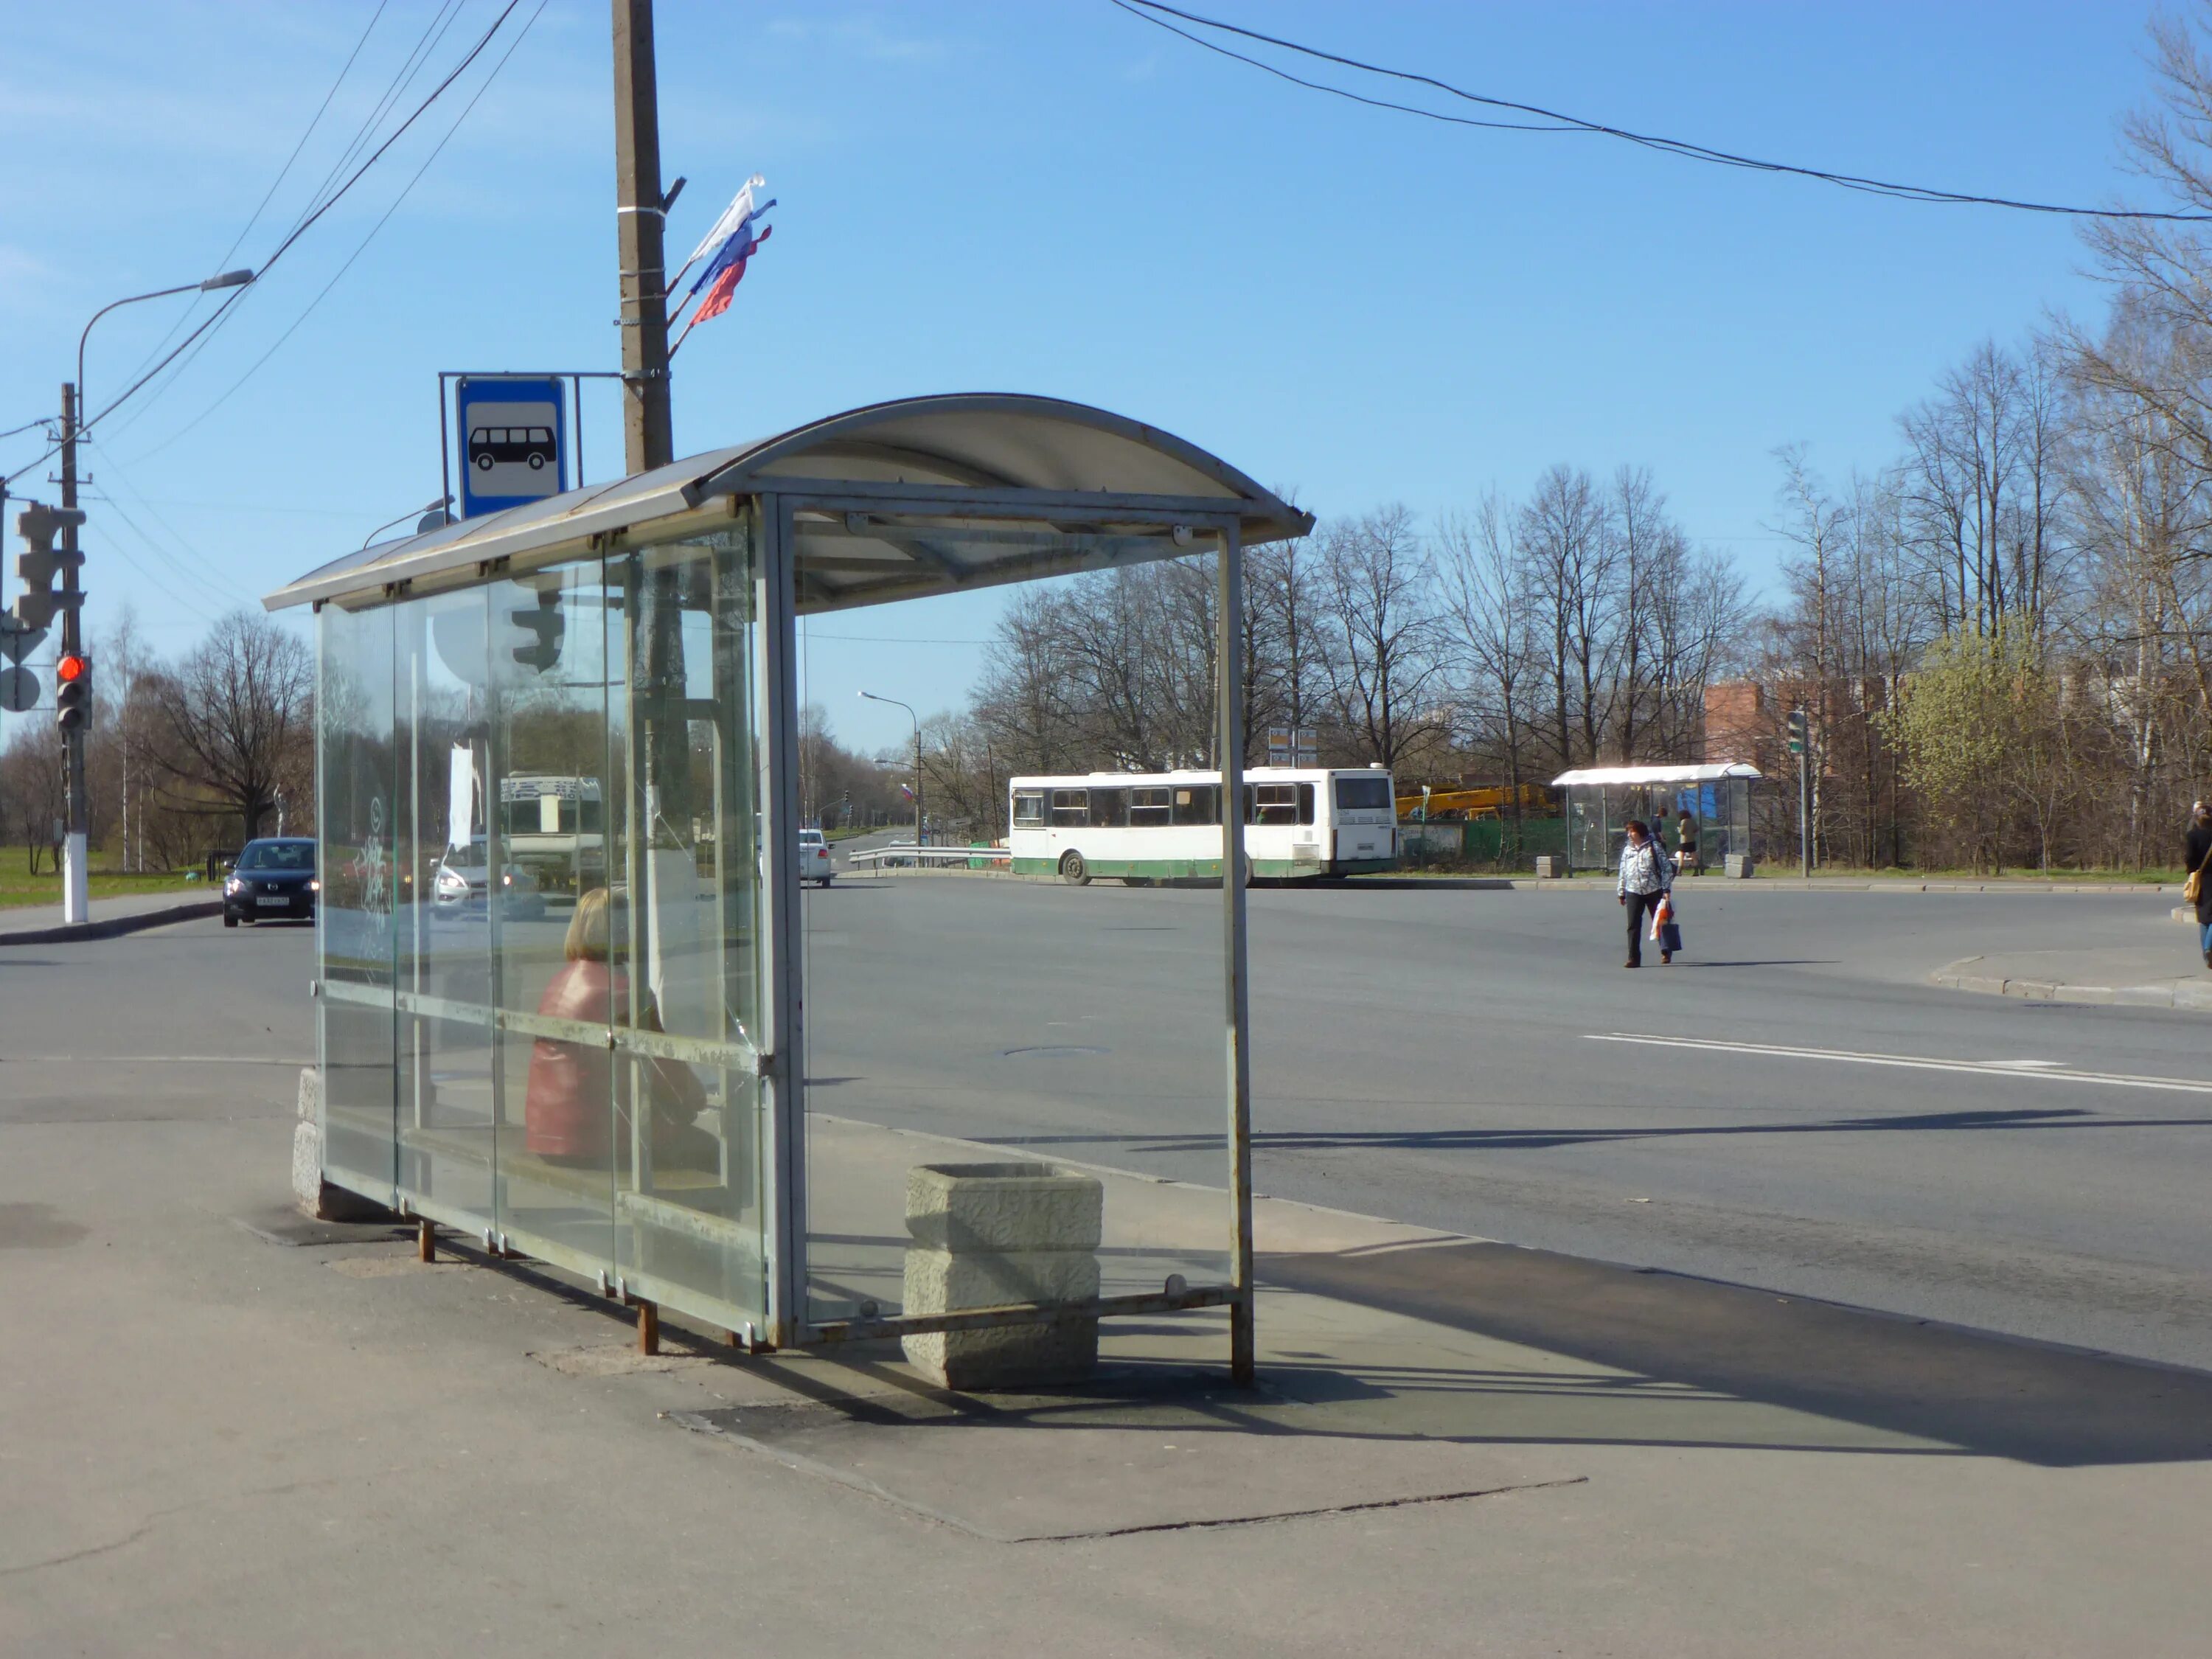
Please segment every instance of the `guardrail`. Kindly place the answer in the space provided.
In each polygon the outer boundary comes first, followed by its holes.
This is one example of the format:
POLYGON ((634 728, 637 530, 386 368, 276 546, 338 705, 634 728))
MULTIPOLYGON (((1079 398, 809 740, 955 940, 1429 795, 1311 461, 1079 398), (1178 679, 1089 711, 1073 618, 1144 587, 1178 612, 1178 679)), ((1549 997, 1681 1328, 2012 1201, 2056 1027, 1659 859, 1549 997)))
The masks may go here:
POLYGON ((866 867, 878 873, 885 866, 967 865, 1005 866, 1011 860, 1010 851, 1004 848, 978 847, 921 846, 913 844, 894 844, 848 854, 846 860, 849 868, 866 867))

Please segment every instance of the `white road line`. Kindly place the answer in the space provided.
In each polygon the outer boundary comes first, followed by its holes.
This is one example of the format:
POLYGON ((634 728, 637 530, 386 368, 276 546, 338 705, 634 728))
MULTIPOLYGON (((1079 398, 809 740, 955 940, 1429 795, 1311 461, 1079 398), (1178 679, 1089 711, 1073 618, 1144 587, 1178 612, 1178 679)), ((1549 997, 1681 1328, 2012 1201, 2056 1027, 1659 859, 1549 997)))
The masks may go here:
POLYGON ((2049 1068, 2057 1063, 2045 1062, 2030 1070, 2017 1061, 1978 1061, 1690 1038, 1654 1034, 1584 1034, 1587 1040, 1685 1048, 1784 1059, 1820 1060, 1855 1064, 1965 1073, 2027 1081, 2040 1080, 2212 1095, 2212 1081, 2049 1068))

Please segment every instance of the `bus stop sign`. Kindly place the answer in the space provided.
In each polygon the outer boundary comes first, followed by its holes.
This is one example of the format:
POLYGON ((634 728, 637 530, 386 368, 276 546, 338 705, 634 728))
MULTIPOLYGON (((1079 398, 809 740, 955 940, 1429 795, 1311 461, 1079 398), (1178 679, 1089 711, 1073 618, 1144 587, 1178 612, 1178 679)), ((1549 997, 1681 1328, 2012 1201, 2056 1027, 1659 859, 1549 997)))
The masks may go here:
POLYGON ((561 380, 551 376, 470 376, 456 380, 455 407, 460 479, 459 509, 461 519, 485 515, 555 495, 562 490, 568 449, 561 380))

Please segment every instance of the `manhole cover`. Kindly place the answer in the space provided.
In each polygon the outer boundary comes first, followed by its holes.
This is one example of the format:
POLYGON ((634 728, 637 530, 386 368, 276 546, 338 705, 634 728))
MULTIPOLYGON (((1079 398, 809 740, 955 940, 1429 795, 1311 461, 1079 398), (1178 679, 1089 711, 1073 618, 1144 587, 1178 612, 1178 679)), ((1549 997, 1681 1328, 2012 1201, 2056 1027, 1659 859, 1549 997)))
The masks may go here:
POLYGON ((1109 1051, 1102 1047, 1081 1045, 1044 1045, 1017 1048, 1000 1052, 1000 1058, 1064 1057, 1101 1055, 1109 1051))

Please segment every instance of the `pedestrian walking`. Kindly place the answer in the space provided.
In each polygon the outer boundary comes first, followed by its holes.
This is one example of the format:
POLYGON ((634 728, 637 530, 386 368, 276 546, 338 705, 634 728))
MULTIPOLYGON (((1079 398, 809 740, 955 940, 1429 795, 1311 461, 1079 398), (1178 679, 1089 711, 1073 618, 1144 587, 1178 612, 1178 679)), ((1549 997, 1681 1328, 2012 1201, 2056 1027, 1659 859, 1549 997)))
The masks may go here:
MULTIPOLYGON (((1626 837, 1620 857, 1617 884, 1618 901, 1626 909, 1627 969, 1641 968, 1643 932, 1662 896, 1670 891, 1674 871, 1672 862, 1641 820, 1631 820, 1626 826, 1626 837)), ((1662 949, 1662 965, 1670 962, 1672 951, 1662 949)))
POLYGON ((2212 807, 2201 799, 2193 804, 2190 825, 2185 836, 2185 866, 2189 872, 2185 886, 2185 900, 2192 905, 2200 929, 2200 945, 2206 967, 2212 969, 2212 872, 2206 868, 2212 861, 2212 807))
POLYGON ((1677 825, 1677 867, 1681 872, 1694 875, 1698 872, 1698 822, 1689 810, 1685 809, 1680 811, 1677 825))

